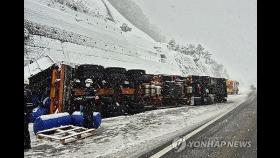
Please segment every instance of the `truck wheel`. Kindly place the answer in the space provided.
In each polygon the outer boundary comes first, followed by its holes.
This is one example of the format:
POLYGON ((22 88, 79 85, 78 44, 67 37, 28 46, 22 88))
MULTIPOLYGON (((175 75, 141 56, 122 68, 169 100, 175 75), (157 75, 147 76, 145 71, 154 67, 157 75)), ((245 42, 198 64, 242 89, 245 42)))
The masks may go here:
POLYGON ((105 68, 106 73, 111 74, 113 73, 124 74, 126 73, 126 69, 121 67, 107 67, 109 68, 105 68))
POLYGON ((130 69, 132 70, 128 70, 126 73, 126 76, 132 79, 133 80, 138 80, 138 78, 146 74, 145 70, 137 69, 130 69))

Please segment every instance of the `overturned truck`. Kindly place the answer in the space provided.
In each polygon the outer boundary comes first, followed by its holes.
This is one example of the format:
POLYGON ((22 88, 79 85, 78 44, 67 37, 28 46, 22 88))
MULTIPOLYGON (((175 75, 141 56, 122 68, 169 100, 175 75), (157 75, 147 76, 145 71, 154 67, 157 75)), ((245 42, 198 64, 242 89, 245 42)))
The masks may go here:
POLYGON ((45 98, 49 98, 50 104, 46 108, 48 109, 48 113, 53 114, 51 113, 67 112, 72 113, 80 110, 80 105, 84 103, 79 99, 85 95, 85 79, 92 79, 93 83, 93 87, 96 91, 96 93, 99 97, 99 99, 95 101, 94 107, 95 111, 100 112, 105 117, 117 116, 127 114, 132 114, 144 111, 144 107, 141 103, 141 90, 140 85, 146 80, 140 77, 145 74, 145 70, 128 70, 118 67, 111 67, 105 68, 100 65, 94 65, 86 64, 73 67, 65 64, 60 64, 58 65, 54 65, 43 71, 29 78, 29 85, 33 94, 33 103, 37 106, 43 106, 42 103, 45 98))
POLYGON ((223 102, 227 100, 227 90, 226 79, 222 78, 215 78, 207 76, 200 76, 190 75, 186 77, 172 75, 152 74, 146 74, 145 70, 137 69, 126 70, 125 68, 117 67, 109 67, 105 68, 100 65, 95 65, 85 64, 76 66, 72 66, 64 64, 54 64, 54 65, 43 71, 29 78, 30 87, 33 94, 33 103, 37 106, 45 106, 49 113, 69 112, 70 114, 80 110, 80 105, 84 103, 79 99, 85 95, 85 80, 90 78, 93 82, 93 87, 99 99, 95 101, 94 106, 95 111, 101 112, 102 117, 109 117, 129 114, 133 114, 145 111, 149 106, 153 109, 164 107, 174 107, 184 105, 206 105, 218 102, 223 102), (49 104, 46 104, 46 100, 49 100, 49 104))

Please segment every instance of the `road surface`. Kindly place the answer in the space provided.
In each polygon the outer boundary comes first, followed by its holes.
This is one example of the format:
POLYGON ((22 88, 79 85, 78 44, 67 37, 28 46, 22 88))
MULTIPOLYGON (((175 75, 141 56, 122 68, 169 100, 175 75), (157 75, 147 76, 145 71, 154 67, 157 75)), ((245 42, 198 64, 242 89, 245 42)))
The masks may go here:
MULTIPOLYGON (((248 95, 248 99, 243 103, 235 109, 220 119, 210 125, 185 141, 176 144, 171 142, 160 147, 149 153, 144 154, 140 157, 149 157, 158 153, 162 152, 165 147, 171 144, 174 148, 162 156, 162 157, 166 158, 175 157, 181 158, 179 157, 208 157, 212 158, 216 157, 223 158, 253 158, 257 157, 257 92, 255 91, 248 95)), ((183 139, 184 134, 183 136, 178 138, 173 140, 183 139)))

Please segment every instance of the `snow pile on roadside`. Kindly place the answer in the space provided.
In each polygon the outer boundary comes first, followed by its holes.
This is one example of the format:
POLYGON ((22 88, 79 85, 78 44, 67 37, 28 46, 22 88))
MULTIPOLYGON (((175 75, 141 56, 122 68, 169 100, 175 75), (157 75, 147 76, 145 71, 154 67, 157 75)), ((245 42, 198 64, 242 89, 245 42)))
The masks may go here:
MULTIPOLYGON (((209 106, 191 106, 151 111, 130 116, 123 116, 112 118, 104 119, 100 129, 97 130, 95 136, 66 145, 65 146, 61 145, 57 142, 52 142, 41 140, 37 140, 34 135, 31 134, 32 143, 33 149, 25 153, 25 156, 44 157, 52 156, 59 157, 136 157, 168 141, 171 139, 188 131, 223 113, 229 108, 239 105, 247 97, 248 91, 241 95, 229 96, 228 103, 208 105, 209 106)), ((32 129, 30 127, 31 132, 32 134, 32 129)))

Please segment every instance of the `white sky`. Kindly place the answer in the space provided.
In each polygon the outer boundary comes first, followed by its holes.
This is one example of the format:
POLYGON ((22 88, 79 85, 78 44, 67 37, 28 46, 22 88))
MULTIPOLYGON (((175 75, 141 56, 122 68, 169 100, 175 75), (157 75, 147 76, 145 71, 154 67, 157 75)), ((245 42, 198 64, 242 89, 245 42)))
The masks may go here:
POLYGON ((231 77, 247 84, 257 84, 257 0, 133 0, 141 7, 143 11, 149 18, 152 23, 157 25, 168 39, 173 38, 181 43, 200 43, 215 55, 212 57, 225 66, 228 72, 231 77))

